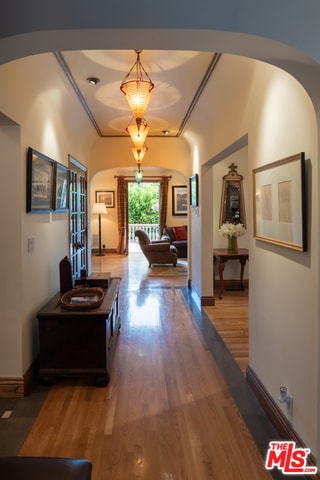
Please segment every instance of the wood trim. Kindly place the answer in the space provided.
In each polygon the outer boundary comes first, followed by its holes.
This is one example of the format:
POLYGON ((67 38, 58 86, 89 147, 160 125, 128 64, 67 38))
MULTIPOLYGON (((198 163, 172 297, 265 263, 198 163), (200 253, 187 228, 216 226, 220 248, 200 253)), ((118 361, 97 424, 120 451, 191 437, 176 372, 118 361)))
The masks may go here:
MULTIPOLYGON (((310 448, 304 444, 304 443, 292 426, 292 425, 274 400, 270 395, 261 381, 252 368, 248 365, 246 372, 246 378, 249 385, 252 389, 259 402, 277 431, 280 437, 286 440, 293 441, 301 448, 310 448)), ((316 465, 316 459, 312 454, 308 457, 311 465, 316 465)), ((311 477, 316 480, 320 479, 320 473, 319 473, 311 477)))
POLYGON ((214 296, 202 296, 201 299, 201 306, 214 306, 215 304, 215 300, 214 296))
POLYGON ((188 279, 187 283, 188 287, 188 289, 192 290, 196 295, 197 297, 197 303, 199 300, 200 306, 214 306, 215 304, 215 300, 214 296, 200 296, 199 292, 198 291, 193 284, 191 279, 188 279))
POLYGON ((1 378, 0 379, 0 397, 23 397, 24 395, 24 379, 20 377, 3 377, 1 378))
MULTIPOLYGON (((241 290, 241 285, 240 280, 236 279, 224 279, 223 284, 224 282, 224 291, 232 290, 233 291, 241 290)), ((219 279, 215 279, 214 284, 214 289, 215 291, 219 291, 220 287, 220 281, 219 279)), ((245 289, 249 289, 249 283, 248 279, 243 279, 243 284, 245 289)))
POLYGON ((18 398, 23 397, 29 394, 38 377, 39 363, 38 357, 29 368, 23 377, 4 377, 0 378, 0 397, 7 397, 18 398))

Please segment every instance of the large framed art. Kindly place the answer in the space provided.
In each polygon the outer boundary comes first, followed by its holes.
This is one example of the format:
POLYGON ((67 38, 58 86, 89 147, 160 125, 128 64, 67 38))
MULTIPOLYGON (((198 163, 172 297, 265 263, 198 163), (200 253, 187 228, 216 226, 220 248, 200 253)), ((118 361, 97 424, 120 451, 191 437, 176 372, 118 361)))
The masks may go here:
POLYGON ((27 212, 40 213, 50 212, 54 207, 54 187, 55 163, 53 160, 46 156, 29 147, 27 154, 27 212))
POLYGON ((254 238, 300 251, 305 251, 307 247, 306 241, 306 223, 305 158, 304 153, 299 153, 253 170, 254 238))
POLYGON ((175 216, 183 216, 187 215, 188 211, 188 202, 187 198, 188 194, 186 185, 175 185, 173 186, 172 187, 172 215, 175 216))

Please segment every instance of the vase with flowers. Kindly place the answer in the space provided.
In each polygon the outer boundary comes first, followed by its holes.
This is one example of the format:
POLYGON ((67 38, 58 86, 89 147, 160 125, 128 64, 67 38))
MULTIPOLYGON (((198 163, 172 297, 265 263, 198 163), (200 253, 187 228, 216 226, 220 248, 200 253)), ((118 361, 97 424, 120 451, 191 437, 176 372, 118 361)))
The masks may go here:
POLYGON ((227 222, 223 224, 222 224, 219 230, 218 229, 219 234, 226 238, 228 238, 228 252, 231 253, 237 253, 238 251, 238 245, 237 241, 238 237, 244 235, 245 231, 246 231, 242 223, 235 224, 227 222))

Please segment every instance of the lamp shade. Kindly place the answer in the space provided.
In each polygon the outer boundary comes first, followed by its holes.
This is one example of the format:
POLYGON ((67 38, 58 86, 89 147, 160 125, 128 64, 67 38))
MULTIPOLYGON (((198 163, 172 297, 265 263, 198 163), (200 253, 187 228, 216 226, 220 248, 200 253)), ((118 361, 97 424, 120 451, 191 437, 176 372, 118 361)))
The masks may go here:
POLYGON ((132 147, 132 152, 135 159, 138 163, 141 163, 144 157, 146 152, 147 152, 148 148, 144 145, 143 147, 139 148, 138 148, 135 146, 132 147))
POLYGON ((143 148, 149 129, 149 127, 146 122, 136 122, 136 123, 129 125, 126 130, 129 133, 133 143, 136 148, 141 150, 143 148))
POLYGON ((105 214, 109 213, 107 211, 106 205, 103 203, 94 203, 92 210, 92 213, 95 214, 105 214))
POLYGON ((152 90, 154 89, 154 85, 143 66, 140 59, 141 50, 136 50, 137 60, 130 70, 126 77, 121 84, 120 89, 126 97, 133 115, 136 118, 142 119, 149 103, 152 90))
POLYGON ((141 183, 143 179, 143 172, 144 174, 143 170, 139 169, 136 169, 134 173, 136 182, 139 183, 141 183))

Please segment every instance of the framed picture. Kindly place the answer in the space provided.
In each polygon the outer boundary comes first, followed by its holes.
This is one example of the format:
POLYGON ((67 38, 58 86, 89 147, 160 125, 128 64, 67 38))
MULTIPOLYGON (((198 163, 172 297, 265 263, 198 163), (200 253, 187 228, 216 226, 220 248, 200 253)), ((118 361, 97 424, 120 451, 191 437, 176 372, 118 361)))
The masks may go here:
POLYGON ((105 203, 106 207, 109 208, 115 208, 115 191, 96 191, 96 202, 99 203, 105 203))
POLYGON ((306 251, 306 210, 305 187, 305 162, 304 153, 300 153, 275 162, 253 170, 254 218, 254 237, 260 240, 300 251, 306 251))
POLYGON ((191 176, 189 180, 190 194, 190 205, 193 207, 197 207, 198 205, 198 174, 195 174, 191 176))
POLYGON ((40 213, 45 213, 53 210, 54 204, 54 182, 55 162, 44 155, 29 147, 27 154, 27 212, 40 213))
POLYGON ((172 186, 172 215, 175 216, 180 216, 187 215, 188 209, 188 205, 187 194, 188 194, 186 185, 175 185, 177 186, 172 186))
POLYGON ((69 184, 70 180, 69 177, 70 173, 68 168, 56 162, 55 175, 55 192, 54 196, 55 200, 54 205, 54 209, 57 211, 63 211, 68 210, 69 206, 69 184))

